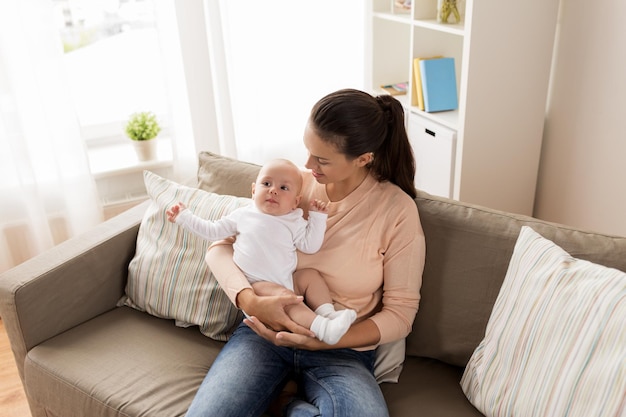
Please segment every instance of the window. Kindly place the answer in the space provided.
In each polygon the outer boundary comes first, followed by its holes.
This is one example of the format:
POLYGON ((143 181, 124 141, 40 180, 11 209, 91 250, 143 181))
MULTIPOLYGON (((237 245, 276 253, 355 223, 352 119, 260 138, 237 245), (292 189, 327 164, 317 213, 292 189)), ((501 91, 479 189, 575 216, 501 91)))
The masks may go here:
POLYGON ((123 124, 130 114, 137 111, 153 111, 165 125, 167 114, 165 82, 153 0, 54 0, 56 25, 62 38, 64 53, 64 61, 68 83, 83 137, 88 141, 123 139, 123 124))

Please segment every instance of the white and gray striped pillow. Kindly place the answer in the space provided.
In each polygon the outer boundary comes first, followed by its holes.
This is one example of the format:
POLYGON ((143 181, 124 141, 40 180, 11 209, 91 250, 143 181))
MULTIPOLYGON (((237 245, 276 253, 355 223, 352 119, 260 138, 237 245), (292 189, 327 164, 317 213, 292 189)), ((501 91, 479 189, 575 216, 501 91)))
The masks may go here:
POLYGON ((528 227, 523 227, 516 244, 505 279, 491 314, 484 338, 471 357, 461 381, 463 391, 475 407, 487 416, 614 417, 623 416, 626 410, 626 273, 575 258, 528 227))
POLYGON ((174 319, 179 326, 197 325, 203 334, 217 340, 227 340, 234 327, 241 319, 240 313, 232 304, 218 284, 204 260, 206 250, 210 243, 185 231, 179 226, 168 221, 165 213, 167 208, 180 201, 184 202, 198 216, 212 220, 216 220, 238 208, 249 203, 251 199, 224 195, 220 195, 181 185, 163 178, 149 171, 144 171, 144 180, 151 202, 142 220, 138 234, 136 253, 130 263, 126 294, 123 304, 161 318, 174 319))

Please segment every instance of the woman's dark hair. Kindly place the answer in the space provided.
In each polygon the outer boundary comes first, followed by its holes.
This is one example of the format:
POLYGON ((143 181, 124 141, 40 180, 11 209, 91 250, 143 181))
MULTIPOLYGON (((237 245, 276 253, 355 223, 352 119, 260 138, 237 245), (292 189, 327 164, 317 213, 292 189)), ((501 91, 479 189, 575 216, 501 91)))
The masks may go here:
POLYGON ((388 94, 375 97, 362 91, 351 89, 343 89, 327 95, 317 102, 312 109, 309 121, 312 127, 322 140, 332 144, 349 159, 353 159, 365 153, 373 152, 374 156, 373 161, 370 165, 370 170, 378 181, 389 181, 397 185, 413 198, 417 197, 414 185, 415 161, 405 127, 404 110, 400 102, 388 94))

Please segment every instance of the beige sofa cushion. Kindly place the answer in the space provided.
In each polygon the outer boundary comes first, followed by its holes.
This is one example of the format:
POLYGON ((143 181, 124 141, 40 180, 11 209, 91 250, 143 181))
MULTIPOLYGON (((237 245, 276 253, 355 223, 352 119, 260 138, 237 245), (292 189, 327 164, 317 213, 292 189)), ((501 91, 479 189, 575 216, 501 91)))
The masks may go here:
POLYGON ((459 366, 465 366, 471 355, 482 339, 493 306, 505 276, 520 229, 524 225, 528 225, 548 239, 553 241, 575 257, 626 271, 626 238, 588 232, 531 218, 446 199, 419 192, 416 199, 426 239, 427 253, 421 295, 420 307, 411 333, 407 339, 407 354, 434 358, 459 366))
POLYGON ((32 349, 27 356, 25 364, 25 385, 31 401, 42 409, 50 410, 47 415, 63 417, 91 417, 154 416, 183 417, 198 388, 223 344, 204 336, 194 328, 182 328, 174 326, 170 320, 160 319, 127 307, 121 307, 112 310, 49 340, 32 349))
POLYGON ((413 357, 407 357, 405 362, 403 371, 398 384, 381 384, 381 389, 386 400, 390 416, 421 417, 484 417, 468 400, 458 383, 463 372, 463 368, 448 365, 434 359, 413 357))
POLYGON ((255 164, 241 161, 205 151, 199 153, 198 182, 198 188, 218 194, 234 195, 240 197, 251 197, 252 184, 256 179, 261 167, 255 164))

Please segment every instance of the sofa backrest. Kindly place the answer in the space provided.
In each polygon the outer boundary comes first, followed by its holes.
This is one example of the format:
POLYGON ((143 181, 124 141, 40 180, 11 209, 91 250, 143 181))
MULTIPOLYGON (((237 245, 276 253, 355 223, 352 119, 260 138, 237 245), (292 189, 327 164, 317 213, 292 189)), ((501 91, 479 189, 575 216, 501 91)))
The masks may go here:
MULTIPOLYGON (((608 236, 542 221, 529 217, 503 212, 430 195, 419 191, 416 200, 426 239, 427 253, 421 293, 420 307, 411 333, 407 339, 407 355, 430 357, 455 365, 464 366, 475 348, 483 338, 487 322, 504 278, 521 226, 528 225, 546 238, 553 241, 573 256, 626 271, 626 238, 608 236)), ((199 156, 198 187, 215 193, 249 197, 260 166, 202 151, 199 156)))
POLYGON ((255 164, 236 160, 231 158, 204 151, 199 153, 198 180, 198 188, 214 193, 226 195, 233 195, 239 197, 251 197, 252 188, 252 184, 256 179, 261 167, 255 164))
POLYGON ((411 333, 407 340, 407 355, 430 357, 455 365, 465 366, 475 348, 482 340, 489 317, 504 278, 521 227, 526 224, 547 239, 551 240, 575 257, 618 269, 626 272, 626 238, 603 235, 543 221, 530 217, 503 212, 430 195, 419 191, 416 200, 426 240, 426 260, 422 286, 420 307, 411 333))

